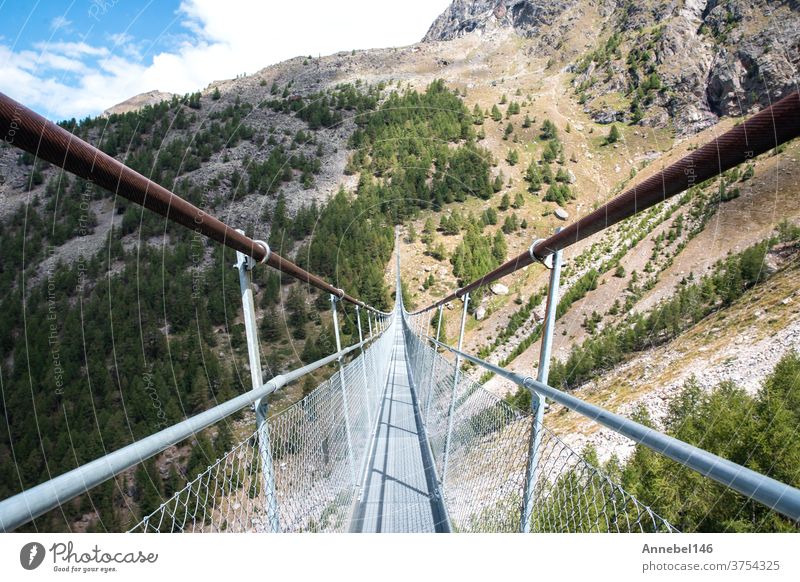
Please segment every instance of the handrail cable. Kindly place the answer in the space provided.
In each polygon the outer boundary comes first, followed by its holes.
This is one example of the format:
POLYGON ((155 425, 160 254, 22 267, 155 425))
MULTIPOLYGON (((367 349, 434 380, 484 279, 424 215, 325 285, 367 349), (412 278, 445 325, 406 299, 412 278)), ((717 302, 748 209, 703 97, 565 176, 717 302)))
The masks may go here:
POLYGON ((534 393, 538 393, 589 419, 594 421, 671 459, 784 515, 800 523, 800 490, 716 455, 600 407, 538 381, 529 376, 513 372, 452 347, 429 336, 424 336, 425 340, 521 386, 534 393))
POLYGON ((15 146, 144 207, 176 223, 201 234, 299 280, 350 303, 384 316, 388 314, 366 304, 272 251, 265 242, 255 240, 241 233, 160 185, 140 174, 119 161, 4 94, 0 91, 0 131, 9 145, 15 146))
POLYGON ((283 374, 279 374, 263 384, 260 388, 251 390, 187 419, 141 439, 4 500, 0 501, 0 531, 8 532, 63 504, 153 456, 264 398, 303 376, 338 360, 375 340, 377 335, 317 361, 283 374))
POLYGON ((770 106, 637 185, 622 193, 594 211, 547 238, 535 241, 528 250, 513 258, 476 280, 458 289, 446 297, 411 314, 415 315, 436 308, 538 261, 542 261, 553 254, 619 222, 687 190, 694 185, 716 176, 739 164, 751 159, 800 135, 800 91, 795 91, 770 106))

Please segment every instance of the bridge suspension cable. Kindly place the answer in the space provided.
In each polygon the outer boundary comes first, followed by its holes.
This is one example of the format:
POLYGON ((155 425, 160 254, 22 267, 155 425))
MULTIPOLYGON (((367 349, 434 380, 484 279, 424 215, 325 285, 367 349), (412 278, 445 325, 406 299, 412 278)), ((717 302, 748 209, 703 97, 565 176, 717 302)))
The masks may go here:
POLYGON ((747 161, 800 135, 800 91, 795 91, 652 176, 641 183, 630 188, 594 211, 547 238, 535 241, 529 249, 476 280, 460 288, 439 301, 412 313, 414 315, 434 309, 538 261, 546 261, 555 253, 684 191, 737 165, 747 161))
POLYGON ((382 315, 388 314, 372 307, 272 251, 265 242, 252 239, 165 188, 128 167, 124 164, 4 94, 0 91, 0 132, 6 136, 6 142, 144 207, 172 221, 222 244, 325 292, 332 294, 349 303, 382 315))

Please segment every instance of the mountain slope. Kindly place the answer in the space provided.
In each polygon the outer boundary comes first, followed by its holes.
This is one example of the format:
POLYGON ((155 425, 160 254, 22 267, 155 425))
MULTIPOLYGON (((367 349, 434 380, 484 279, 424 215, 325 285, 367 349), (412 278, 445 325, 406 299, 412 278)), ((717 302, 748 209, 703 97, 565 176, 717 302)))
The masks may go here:
POLYGON ((423 40, 429 42, 456 38, 472 33, 488 34, 507 29, 532 40, 536 49, 576 74, 572 83, 582 103, 596 120, 642 122, 656 127, 674 126, 679 133, 692 133, 714 124, 720 116, 741 115, 765 106, 797 87, 797 73, 800 60, 800 29, 796 2, 691 0, 669 3, 653 1, 606 0, 596 3, 568 1, 546 2, 535 0, 468 1, 456 0, 434 23, 423 40), (584 16, 591 15, 595 38, 580 25, 584 16), (573 61, 576 49, 584 55, 573 61))
MULTIPOLYGON (((797 13, 792 4, 691 2, 666 6, 652 2, 458 2, 433 24, 424 42, 412 46, 293 59, 245 77, 214 83, 200 92, 139 108, 147 96, 122 106, 132 111, 63 125, 138 170, 372 303, 390 305, 392 224, 403 223, 407 240, 399 249, 410 300, 422 307, 564 224, 555 211, 578 217, 736 122, 734 102, 758 108, 795 85, 797 13), (726 68, 722 55, 739 55, 743 68, 726 68)), ((151 432, 162 420, 175 421, 244 389, 249 378, 233 257, 156 217, 2 144, 0 151, 0 297, 0 371, 7 398, 0 457, 22 468, 22 477, 9 473, 2 480, 3 496, 151 432), (60 353, 48 345, 48 306, 55 305, 60 353), (55 391, 54 353, 69 382, 66 395, 55 391), (77 422, 89 428, 71 443, 64 435, 77 422), (28 421, 33 414, 50 430, 35 435, 28 421)), ((767 237, 781 219, 798 219, 797 143, 764 157, 741 169, 568 250, 563 282, 564 311, 559 322, 554 354, 564 361, 574 346, 632 313, 649 311, 678 287, 682 278, 767 237)), ((44 528, 103 529, 95 511, 110 512, 121 524, 174 490, 183 479, 252 427, 248 415, 171 450, 140 472, 123 475, 119 491, 112 486, 43 520, 44 528)), ((328 298, 261 270, 254 275, 265 371, 272 375, 332 352, 328 298)), ((547 271, 536 264, 504 281, 510 293, 475 295, 465 347, 525 373, 533 372, 547 271)), ((270 401, 275 410, 301 398, 326 371, 270 401)), ((445 332, 455 338, 458 304, 448 306, 445 332)), ((351 312, 344 311, 344 343, 357 334, 351 312)), ((506 394, 510 388, 492 379, 488 388, 506 394)), ((644 381, 636 390, 636 399, 656 386, 644 381)))

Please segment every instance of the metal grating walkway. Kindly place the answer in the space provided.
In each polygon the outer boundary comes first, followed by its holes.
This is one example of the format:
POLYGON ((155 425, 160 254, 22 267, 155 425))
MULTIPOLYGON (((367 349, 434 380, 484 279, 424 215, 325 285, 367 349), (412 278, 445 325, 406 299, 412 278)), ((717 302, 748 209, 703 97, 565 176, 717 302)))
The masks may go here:
POLYGON ((424 437, 407 366, 402 325, 396 324, 394 332, 393 350, 385 392, 382 400, 377 430, 367 467, 362 498, 356 509, 350 531, 372 533, 395 532, 434 532, 446 530, 446 522, 435 496, 430 493, 435 490, 435 475, 424 449, 424 437))

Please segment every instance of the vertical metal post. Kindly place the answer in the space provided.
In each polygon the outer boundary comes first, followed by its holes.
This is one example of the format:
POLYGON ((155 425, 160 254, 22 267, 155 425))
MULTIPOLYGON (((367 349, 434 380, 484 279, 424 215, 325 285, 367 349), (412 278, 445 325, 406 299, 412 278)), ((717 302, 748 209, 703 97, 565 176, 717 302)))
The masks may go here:
POLYGON ((361 325, 360 310, 359 306, 357 304, 355 308, 356 312, 359 338, 359 342, 361 345, 361 367, 363 375, 365 400, 365 404, 368 423, 371 424, 372 420, 372 410, 371 406, 369 382, 368 381, 366 369, 366 357, 363 342, 363 337, 361 325))
MULTIPOLYGON (((375 342, 372 342, 369 353, 371 358, 372 370, 372 374, 375 388, 379 391, 381 386, 378 376, 377 364, 375 342)), ((371 340, 373 337, 373 329, 371 312, 367 311, 367 317, 369 329, 369 336, 371 340)), ((380 397, 379 393, 375 396, 380 397)), ((377 321, 376 326, 377 328, 377 321)))
MULTIPOLYGON (((344 418, 347 444, 348 457, 353 485, 356 481, 355 460, 353 456, 352 436, 350 424, 348 400, 345 379, 344 366, 341 355, 338 359, 344 418)), ((339 298, 332 294, 330 296, 332 307, 332 314, 335 334, 336 350, 338 353, 342 350, 341 345, 338 318, 336 305, 339 298)))
MULTIPOLYGON (((252 279, 251 270, 256 262, 250 257, 237 251, 237 261, 236 265, 239 275, 251 378, 252 389, 261 388, 263 381, 252 288, 252 279)), ((259 437, 259 450, 263 476, 263 492, 265 497, 267 520, 270 532, 275 533, 280 531, 279 518, 275 488, 274 471, 267 418, 268 406, 267 399, 258 399, 254 404, 255 409, 257 430, 259 437)))
MULTIPOLYGON (((428 426, 428 423, 433 393, 435 389, 435 381, 436 369, 438 361, 438 345, 434 345, 433 360, 432 369, 427 380, 428 382, 428 391, 426 403, 425 418, 425 425, 428 426)), ((437 327, 436 334, 436 341, 440 341, 440 336, 443 308, 443 304, 438 307, 437 327)))
MULTIPOLYGON (((443 492, 446 479, 453 425, 453 420, 456 395, 460 372, 461 358, 458 354, 456 357, 454 378, 448 414, 448 428, 444 447, 442 477, 442 490, 443 492)), ((458 345, 458 351, 462 351, 465 326, 470 295, 466 293, 463 299, 463 306, 458 345)))
MULTIPOLYGON (((530 533, 536 475, 536 468, 539 460, 545 398, 533 391, 531 396, 532 422, 529 441, 529 452, 526 470, 526 476, 521 515, 520 532, 525 533, 530 533)), ((558 300, 562 259, 562 251, 560 250, 554 254, 549 284, 547 302, 537 376, 537 380, 542 383, 547 384, 548 380, 554 329, 558 300)))

